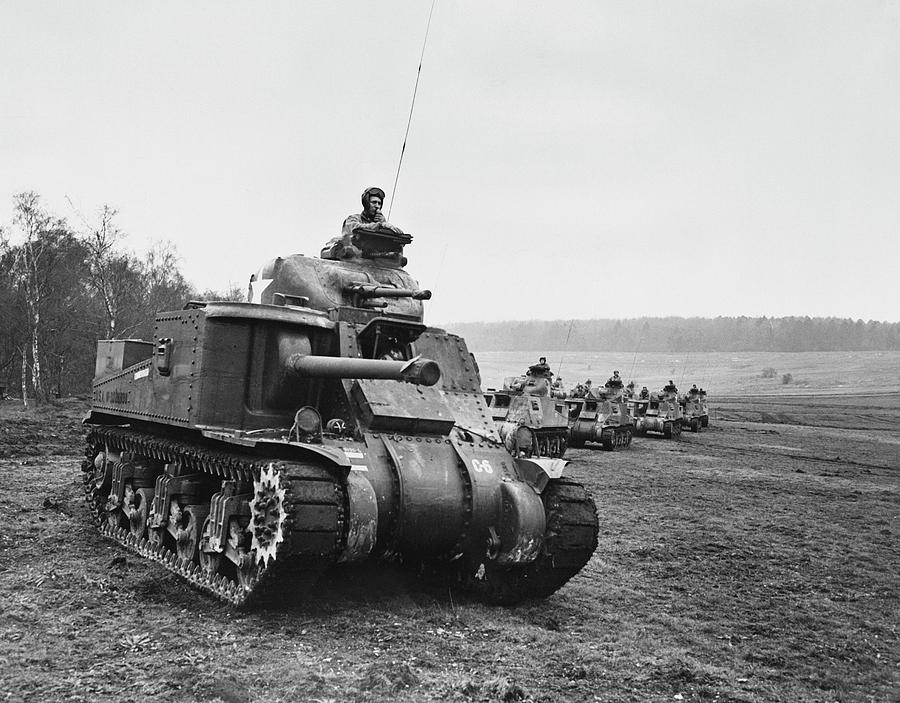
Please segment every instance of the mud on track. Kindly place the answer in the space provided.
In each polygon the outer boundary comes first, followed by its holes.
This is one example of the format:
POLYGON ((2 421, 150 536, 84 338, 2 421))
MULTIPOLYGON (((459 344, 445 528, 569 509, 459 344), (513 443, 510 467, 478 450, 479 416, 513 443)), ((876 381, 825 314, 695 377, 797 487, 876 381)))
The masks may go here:
MULTIPOLYGON (((99 537, 88 523, 79 488, 80 442, 67 449, 53 438, 77 436, 80 408, 69 407, 40 420, 51 452, 20 437, 2 407, 0 507, 5 517, 0 547, 0 700, 164 700, 276 701, 280 700, 629 701, 714 700, 723 701, 885 701, 896 696, 900 666, 900 481, 900 435, 896 430, 823 428, 721 419, 701 434, 686 433, 680 442, 638 437, 628 452, 571 451, 571 474, 591 488, 601 513, 600 545, 588 567, 557 594, 541 603, 499 610, 460 600, 453 594, 425 590, 396 569, 338 571, 328 577, 310 603, 288 612, 235 613, 99 537)), ((804 400, 806 417, 818 413, 816 400, 804 400)), ((832 418, 833 404, 820 411, 832 418)))

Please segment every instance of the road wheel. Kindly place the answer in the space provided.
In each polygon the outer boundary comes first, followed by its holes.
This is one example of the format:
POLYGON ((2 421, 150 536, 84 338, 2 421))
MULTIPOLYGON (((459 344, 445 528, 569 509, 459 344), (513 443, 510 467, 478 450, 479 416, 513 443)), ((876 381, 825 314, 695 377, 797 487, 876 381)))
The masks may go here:
POLYGON ((147 488, 139 488, 134 494, 133 504, 129 513, 129 528, 132 534, 139 539, 144 539, 147 535, 147 526, 149 517, 149 513, 152 506, 154 493, 153 489, 147 488))
POLYGON ((199 559, 199 548, 202 531, 202 526, 209 513, 209 505, 188 505, 181 512, 178 522, 175 539, 176 543, 176 553, 179 558, 189 563, 196 563, 199 559))

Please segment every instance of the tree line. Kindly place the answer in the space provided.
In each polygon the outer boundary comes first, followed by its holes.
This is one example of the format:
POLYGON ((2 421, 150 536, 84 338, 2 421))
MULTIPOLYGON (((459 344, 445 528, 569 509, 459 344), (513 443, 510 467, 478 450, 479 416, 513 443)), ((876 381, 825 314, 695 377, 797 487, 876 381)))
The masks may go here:
POLYGON ((659 352, 742 352, 879 351, 900 350, 900 323, 831 318, 789 317, 776 318, 736 317, 696 318, 667 317, 657 318, 532 321, 510 321, 491 323, 465 323, 452 325, 453 332, 464 335, 469 347, 481 351, 518 351, 553 350, 631 352, 636 351, 659 352))
MULTIPOLYGON (((150 339, 156 311, 179 309, 190 299, 245 300, 246 292, 240 284, 224 291, 198 290, 181 274, 177 252, 171 243, 157 243, 141 256, 125 249, 126 234, 118 227, 116 210, 104 204, 91 221, 77 213, 76 225, 45 210, 36 192, 15 194, 12 220, 0 229, 0 385, 6 393, 41 402, 50 397, 88 393, 93 378, 97 339, 150 339)), ((783 318, 720 317, 716 318, 652 318, 465 323, 451 326, 454 332, 464 334, 471 349, 490 351, 522 351, 561 349, 589 351, 823 351, 900 350, 900 324, 832 318, 787 317, 783 318)))
POLYGON ((151 338, 154 315, 158 310, 179 309, 191 298, 243 300, 246 293, 237 286, 223 292, 198 290, 181 274, 177 252, 171 243, 157 243, 140 257, 123 248, 126 236, 117 224, 117 211, 105 204, 92 221, 79 216, 77 226, 47 211, 34 191, 15 194, 12 221, 0 229, 0 386, 8 393, 41 403, 50 397, 88 393, 93 378, 97 339, 151 338))

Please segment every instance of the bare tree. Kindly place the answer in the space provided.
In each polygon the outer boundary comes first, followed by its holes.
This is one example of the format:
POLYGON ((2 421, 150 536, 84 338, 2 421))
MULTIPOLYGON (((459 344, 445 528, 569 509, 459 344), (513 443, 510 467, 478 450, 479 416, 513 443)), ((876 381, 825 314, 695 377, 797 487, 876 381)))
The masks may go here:
POLYGON ((179 309, 193 296, 194 290, 191 284, 187 282, 180 270, 178 253, 174 245, 168 242, 156 242, 147 253, 141 267, 145 298, 144 305, 151 320, 157 311, 179 309))
POLYGON ((133 296, 133 276, 128 275, 132 267, 129 257, 120 253, 117 248, 124 235, 115 223, 118 211, 105 204, 100 212, 99 221, 95 226, 91 226, 82 218, 87 228, 87 232, 80 239, 88 251, 88 263, 91 285, 101 304, 104 316, 104 333, 107 340, 116 338, 122 313, 127 300, 133 296))
POLYGON ((31 192, 24 192, 14 196, 14 214, 13 223, 17 229, 21 240, 18 246, 9 249, 13 252, 12 275, 23 291, 29 332, 30 349, 22 349, 23 387, 23 401, 27 404, 27 374, 29 353, 32 386, 36 402, 40 404, 46 400, 41 367, 41 324, 42 302, 49 282, 41 273, 41 264, 46 250, 47 240, 44 236, 54 224, 58 227, 63 225, 61 221, 55 222, 40 206, 38 194, 31 192))

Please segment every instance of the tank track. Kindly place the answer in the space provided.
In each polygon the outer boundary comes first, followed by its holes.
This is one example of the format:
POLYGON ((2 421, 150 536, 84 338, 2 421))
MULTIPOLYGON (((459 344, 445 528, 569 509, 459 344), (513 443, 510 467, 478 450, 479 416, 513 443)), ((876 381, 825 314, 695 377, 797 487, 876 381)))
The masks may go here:
POLYGON ((667 439, 679 439, 682 431, 681 420, 673 420, 671 421, 666 421, 664 425, 663 436, 667 439))
POLYGON ((601 443, 603 450, 612 451, 630 446, 633 435, 633 426, 612 426, 603 428, 601 434, 601 443))
POLYGON ((597 547, 599 529, 596 505, 583 485, 564 477, 549 482, 542 495, 547 524, 543 548, 537 559, 526 567, 501 568, 482 565, 464 579, 464 587, 482 600, 495 605, 511 605, 525 600, 545 598, 558 590, 587 564, 597 547))
POLYGON ((101 534, 115 540, 131 551, 159 564, 197 588, 235 606, 243 607, 273 604, 302 593, 304 586, 309 588, 340 552, 344 537, 346 494, 340 480, 324 467, 308 463, 261 457, 160 437, 126 428, 95 426, 88 433, 85 459, 82 464, 85 495, 89 510, 101 534), (132 455, 156 464, 177 463, 190 471, 201 474, 212 483, 229 480, 249 484, 259 480, 262 472, 267 469, 278 476, 284 495, 281 507, 284 516, 282 526, 284 540, 275 545, 272 559, 256 565, 256 554, 249 577, 241 579, 223 574, 210 575, 196 560, 183 559, 162 541, 155 542, 126 528, 109 525, 104 505, 107 497, 96 485, 95 458, 99 452, 108 450, 132 455), (304 516, 311 506, 326 510, 333 519, 328 519, 332 529, 323 530, 321 523, 304 530, 304 516))
POLYGON ((695 417, 683 418, 681 423, 682 429, 687 429, 695 433, 700 432, 703 426, 702 417, 700 416, 693 416, 695 417))

